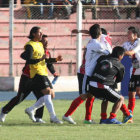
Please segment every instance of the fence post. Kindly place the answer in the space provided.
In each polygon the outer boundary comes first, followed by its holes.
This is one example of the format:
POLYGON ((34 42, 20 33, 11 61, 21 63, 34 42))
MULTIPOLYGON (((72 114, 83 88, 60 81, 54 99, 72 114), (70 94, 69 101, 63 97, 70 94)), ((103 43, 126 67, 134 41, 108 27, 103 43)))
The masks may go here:
POLYGON ((9 76, 11 76, 12 78, 13 74, 13 24, 14 10, 14 0, 10 0, 9 3, 9 76))
MULTIPOLYGON (((82 33, 78 33, 77 36, 77 62, 76 65, 77 63, 76 68, 77 69, 80 67, 82 59, 81 58, 82 54, 81 56, 82 52, 82 33)), ((82 4, 80 0, 78 0, 77 9, 77 27, 78 31, 81 30, 82 30, 82 4)))

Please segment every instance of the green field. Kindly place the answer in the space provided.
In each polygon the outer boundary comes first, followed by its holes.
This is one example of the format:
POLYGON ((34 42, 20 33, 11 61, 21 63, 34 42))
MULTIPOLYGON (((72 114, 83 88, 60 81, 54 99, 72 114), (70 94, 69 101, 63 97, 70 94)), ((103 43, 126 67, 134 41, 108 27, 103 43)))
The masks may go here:
MULTIPOLYGON (((93 119, 98 123, 96 124, 83 124, 84 117, 85 113, 85 103, 82 104, 76 111, 73 115, 73 119, 77 122, 77 125, 68 124, 67 122, 63 122, 65 123, 61 125, 55 124, 51 124, 49 121, 49 116, 46 107, 43 118, 46 122, 46 124, 43 124, 33 123, 24 112, 24 109, 30 106, 35 102, 33 101, 25 101, 13 109, 8 115, 5 122, 4 123, 0 123, 0 140, 140 140, 140 106, 140 100, 136 100, 136 106, 134 114, 134 123, 132 124, 114 125, 104 125, 106 124, 101 125, 99 124, 100 116, 100 105, 101 101, 99 100, 95 100, 93 108, 93 112, 92 115, 93 119)), ((71 100, 54 100, 54 104, 57 116, 61 119, 64 113, 65 113, 69 106, 71 102, 71 100)), ((122 118, 122 114, 120 110, 117 117, 121 122, 122 118)), ((108 110, 108 116, 111 109, 112 104, 110 102, 108 110)), ((7 102, 0 102, 0 107, 4 106, 7 102)), ((127 104, 127 99, 126 102, 127 104)))

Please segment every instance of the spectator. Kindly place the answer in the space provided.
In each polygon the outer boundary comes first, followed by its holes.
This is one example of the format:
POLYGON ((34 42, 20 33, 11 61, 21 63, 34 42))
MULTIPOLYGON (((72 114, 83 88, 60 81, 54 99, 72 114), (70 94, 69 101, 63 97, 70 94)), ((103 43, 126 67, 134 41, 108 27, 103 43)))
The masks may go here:
POLYGON ((47 5, 47 9, 46 7, 47 11, 47 14, 48 12, 47 17, 49 19, 53 19, 53 13, 54 5, 52 1, 53 0, 35 0, 37 1, 36 4, 36 5, 40 5, 39 6, 35 6, 33 9, 33 14, 34 12, 33 16, 35 16, 33 18, 37 19, 42 18, 40 19, 44 18, 44 14, 45 6, 43 5, 47 5))
POLYGON ((133 10, 135 10, 136 18, 140 17, 139 12, 139 6, 138 6, 140 2, 138 1, 140 0, 124 0, 124 3, 131 6, 132 5, 136 5, 137 7, 136 8, 130 7, 127 8, 127 14, 126 18, 129 19, 131 19, 131 14, 133 10))
MULTIPOLYGON (((85 18, 85 10, 88 8, 85 6, 90 4, 91 5, 95 5, 96 4, 96 0, 81 0, 81 1, 83 5, 82 16, 84 20, 85 18)), ((97 15, 96 8, 91 6, 92 14, 92 19, 97 19, 97 15)))
POLYGON ((47 4, 49 6, 48 11, 49 15, 48 13, 48 19, 53 19, 54 18, 53 13, 54 9, 54 5, 53 0, 47 0, 46 6, 47 4))
POLYGON ((71 2, 72 6, 71 10, 71 14, 76 12, 77 2, 77 0, 72 0, 71 2))
POLYGON ((71 12, 71 10, 72 0, 64 0, 63 4, 65 5, 64 9, 65 13, 64 11, 65 15, 65 18, 68 19, 69 19, 71 12))
POLYGON ((140 2, 139 0, 137 5, 136 12, 136 19, 140 19, 140 2))
MULTIPOLYGON (((36 8, 34 8, 38 10, 37 11, 39 10, 39 12, 38 11, 37 14, 39 13, 39 14, 39 18, 40 16, 43 17, 44 11, 44 6, 43 8, 44 2, 44 0, 35 0, 37 1, 36 5, 40 5, 36 8)), ((37 16, 38 19, 38 14, 37 16)), ((36 13, 36 11, 34 12, 36 13)))
MULTIPOLYGON (((27 11, 27 16, 29 19, 33 18, 33 7, 26 6, 28 7, 26 7, 27 11)), ((24 0, 24 4, 36 4, 37 3, 36 0, 24 0)))
POLYGON ((117 0, 108 0, 108 4, 113 6, 113 10, 115 15, 118 19, 121 19, 120 13, 118 7, 117 6, 119 5, 119 1, 117 0))

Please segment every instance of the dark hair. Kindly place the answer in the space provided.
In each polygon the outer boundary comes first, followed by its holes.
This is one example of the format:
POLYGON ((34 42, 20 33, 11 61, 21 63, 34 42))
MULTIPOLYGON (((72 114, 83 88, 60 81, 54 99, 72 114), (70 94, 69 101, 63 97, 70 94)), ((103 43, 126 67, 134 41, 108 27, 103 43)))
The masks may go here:
POLYGON ((43 33, 42 38, 47 37, 49 36, 44 34, 43 33))
POLYGON ((106 29, 102 28, 101 29, 102 34, 107 35, 107 33, 106 29))
POLYGON ((101 29, 99 24, 95 24, 91 26, 89 30, 90 35, 93 39, 97 39, 100 35, 101 33, 101 29))
POLYGON ((125 50, 124 48, 120 46, 116 46, 113 50, 111 56, 118 58, 120 57, 118 56, 122 56, 124 54, 125 50))
POLYGON ((34 35, 32 34, 37 33, 37 31, 41 28, 37 26, 33 27, 30 31, 30 33, 28 37, 29 39, 33 39, 34 37, 34 35))
POLYGON ((131 26, 128 28, 128 31, 130 31, 134 34, 138 34, 137 35, 138 38, 140 36, 139 29, 135 28, 137 27, 131 26))
POLYGON ((127 0, 130 4, 135 5, 136 5, 136 0, 127 0))

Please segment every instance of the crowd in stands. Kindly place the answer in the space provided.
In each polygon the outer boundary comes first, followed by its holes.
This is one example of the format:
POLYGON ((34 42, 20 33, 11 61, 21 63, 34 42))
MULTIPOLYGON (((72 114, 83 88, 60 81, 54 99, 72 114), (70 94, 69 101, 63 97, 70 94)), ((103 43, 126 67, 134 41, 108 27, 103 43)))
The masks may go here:
POLYGON ((45 12, 49 15, 47 15, 47 19, 54 19, 55 17, 54 13, 56 12, 59 15, 61 13, 63 18, 65 19, 69 19, 72 12, 73 13, 75 11, 74 8, 75 6, 73 5, 76 5, 76 1, 74 0, 24 0, 23 3, 24 4, 33 4, 36 6, 31 8, 30 9, 32 14, 33 11, 35 17, 31 17, 34 16, 29 14, 29 8, 27 12, 28 12, 28 18, 35 18, 39 16, 38 15, 36 16, 34 11, 39 11, 35 13, 39 14, 37 13, 41 14, 39 15, 40 17, 44 17, 45 10, 46 11, 48 12, 45 12))
MULTIPOLYGON (((69 19, 71 14, 75 12, 76 12, 76 5, 78 0, 21 0, 21 4, 32 4, 36 6, 33 8, 29 7, 28 9, 27 7, 27 17, 30 18, 36 18, 31 16, 34 11, 37 11, 40 15, 38 16, 42 17, 41 16, 43 17, 47 10, 47 19, 53 19, 55 18, 54 14, 57 9, 57 14, 61 13, 63 18, 65 19, 69 19), (59 5, 59 7, 55 6, 58 5, 59 5), (61 4, 61 8, 60 6, 61 4), (63 15, 62 13, 63 11, 63 15)), ((114 13, 115 18, 120 19, 124 18, 125 17, 121 17, 120 10, 121 8, 118 6, 123 5, 124 5, 126 13, 126 19, 131 19, 132 12, 133 14, 134 12, 136 20, 137 19, 140 19, 140 1, 138 0, 121 0, 123 1, 115 0, 81 0, 83 6, 83 10, 82 15, 83 19, 85 19, 85 15, 86 9, 91 9, 92 15, 92 19, 98 19, 98 16, 97 5, 106 5, 111 6, 112 10, 114 13)), ((0 0, 0 7, 8 7, 9 5, 9 0, 0 0)), ((17 1, 18 0, 14 0, 15 5, 17 1)))

